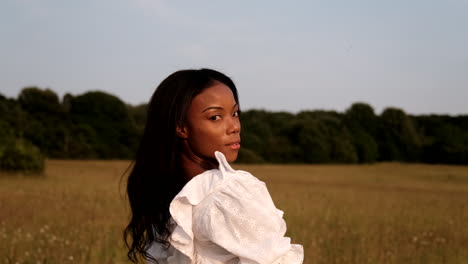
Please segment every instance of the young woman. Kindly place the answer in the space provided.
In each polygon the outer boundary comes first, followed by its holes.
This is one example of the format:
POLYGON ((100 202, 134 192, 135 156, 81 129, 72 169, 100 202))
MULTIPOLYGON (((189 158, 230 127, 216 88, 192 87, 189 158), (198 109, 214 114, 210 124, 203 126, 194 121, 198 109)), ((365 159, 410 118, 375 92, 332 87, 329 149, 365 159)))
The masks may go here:
POLYGON ((291 244, 289 238, 284 237, 286 226, 282 217, 283 212, 276 208, 263 182, 246 172, 233 170, 228 163, 236 160, 239 151, 241 126, 239 118, 240 112, 237 89, 231 79, 219 72, 208 69, 184 70, 173 73, 159 85, 152 97, 149 106, 146 126, 127 185, 127 192, 132 213, 130 222, 124 232, 125 241, 129 249, 128 256, 132 262, 183 263, 303 263, 303 246, 291 244))

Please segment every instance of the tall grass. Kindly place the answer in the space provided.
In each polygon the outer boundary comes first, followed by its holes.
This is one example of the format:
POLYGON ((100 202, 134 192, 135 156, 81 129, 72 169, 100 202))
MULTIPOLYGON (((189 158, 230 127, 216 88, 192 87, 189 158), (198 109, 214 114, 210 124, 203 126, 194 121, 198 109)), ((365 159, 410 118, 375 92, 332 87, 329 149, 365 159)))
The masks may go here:
MULTIPOLYGON (((294 243, 303 244, 305 251, 305 263, 468 263, 468 167, 400 164, 390 163, 363 166, 345 165, 287 166, 277 165, 235 165, 237 169, 247 170, 266 182, 277 206, 284 211, 288 227, 288 236, 292 237, 294 243)), ((125 249, 122 242, 122 231, 128 219, 128 209, 124 194, 124 185, 120 183, 121 176, 129 163, 125 161, 58 161, 52 160, 47 162, 46 176, 41 178, 24 177, 0 173, 0 263, 127 263, 125 249)))
POLYGON ((278 207, 284 208, 290 236, 298 242, 303 244, 306 252, 306 263, 458 263, 468 263, 468 167, 391 164, 379 164, 368 166, 254 166, 248 168, 266 181, 278 207))
POLYGON ((120 177, 129 163, 120 161, 111 162, 97 161, 48 161, 45 178, 9 177, 3 174, 0 178, 0 263, 126 263, 121 236, 127 217, 126 203, 119 191, 120 177))

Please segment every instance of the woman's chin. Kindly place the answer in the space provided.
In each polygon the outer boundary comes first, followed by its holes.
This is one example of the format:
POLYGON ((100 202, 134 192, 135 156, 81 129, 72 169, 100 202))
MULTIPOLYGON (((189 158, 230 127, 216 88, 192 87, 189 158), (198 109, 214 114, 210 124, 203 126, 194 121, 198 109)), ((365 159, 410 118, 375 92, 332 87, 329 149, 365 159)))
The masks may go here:
POLYGON ((238 156, 238 151, 235 152, 231 151, 228 153, 222 153, 225 155, 226 159, 229 163, 236 161, 238 156))

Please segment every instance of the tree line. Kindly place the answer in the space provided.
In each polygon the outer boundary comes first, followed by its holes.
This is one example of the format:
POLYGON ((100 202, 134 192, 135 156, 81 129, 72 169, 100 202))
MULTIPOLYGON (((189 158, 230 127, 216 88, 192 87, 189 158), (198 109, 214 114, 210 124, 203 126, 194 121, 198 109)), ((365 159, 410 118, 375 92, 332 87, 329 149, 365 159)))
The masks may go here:
MULTIPOLYGON (((316 111, 303 111, 296 114, 285 112, 273 112, 262 110, 248 110, 241 113, 242 131, 241 136, 242 146, 238 161, 254 163, 367 163, 390 161, 459 164, 468 164, 468 115, 451 116, 445 115, 409 115, 399 108, 387 108, 379 115, 375 113, 373 108, 367 103, 354 103, 344 112, 314 110, 316 111)), ((22 90, 17 98, 7 98, 0 94, 0 163, 11 162, 12 158, 8 151, 12 146, 17 150, 40 153, 45 157, 57 159, 133 159, 145 125, 147 104, 135 106, 126 104, 116 96, 100 91, 91 91, 75 96, 67 93, 61 100, 53 90, 28 87, 22 90)))

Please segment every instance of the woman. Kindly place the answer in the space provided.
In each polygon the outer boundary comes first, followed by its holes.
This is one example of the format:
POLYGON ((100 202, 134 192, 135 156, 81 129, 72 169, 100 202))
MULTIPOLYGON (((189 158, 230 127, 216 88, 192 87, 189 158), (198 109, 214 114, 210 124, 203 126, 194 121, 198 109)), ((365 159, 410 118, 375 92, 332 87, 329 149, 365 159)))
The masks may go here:
POLYGON ((184 70, 173 73, 159 85, 150 101, 146 126, 127 185, 127 192, 132 213, 130 222, 124 231, 124 238, 129 249, 128 256, 131 261, 136 263, 145 261, 163 263, 301 263, 303 258, 303 246, 290 244, 290 239, 284 237, 286 227, 280 210, 276 209, 264 184, 247 172, 233 170, 228 163, 236 160, 240 146, 240 113, 237 89, 230 78, 219 72, 208 69, 184 70))

